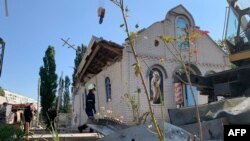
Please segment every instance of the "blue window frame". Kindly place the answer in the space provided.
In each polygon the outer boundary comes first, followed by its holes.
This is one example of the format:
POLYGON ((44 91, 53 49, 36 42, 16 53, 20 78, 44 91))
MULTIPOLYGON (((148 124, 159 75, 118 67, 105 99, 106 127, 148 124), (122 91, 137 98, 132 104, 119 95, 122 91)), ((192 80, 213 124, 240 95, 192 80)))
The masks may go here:
POLYGON ((189 26, 187 19, 182 16, 178 16, 176 19, 176 34, 177 44, 180 49, 185 49, 189 47, 189 43, 187 39, 188 34, 187 30, 189 26))

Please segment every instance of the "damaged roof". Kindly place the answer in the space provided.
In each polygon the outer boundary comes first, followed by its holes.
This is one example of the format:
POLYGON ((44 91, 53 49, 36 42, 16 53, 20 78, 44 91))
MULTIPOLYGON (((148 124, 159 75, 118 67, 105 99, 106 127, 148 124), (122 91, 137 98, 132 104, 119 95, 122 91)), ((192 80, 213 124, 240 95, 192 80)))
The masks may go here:
POLYGON ((77 81, 83 84, 84 84, 94 76, 100 72, 105 68, 108 66, 109 66, 122 59, 122 51, 124 47, 118 44, 111 41, 104 40, 103 38, 98 38, 94 36, 93 36, 88 47, 87 51, 84 55, 83 59, 82 59, 80 64, 77 70, 77 74, 76 75, 77 81))

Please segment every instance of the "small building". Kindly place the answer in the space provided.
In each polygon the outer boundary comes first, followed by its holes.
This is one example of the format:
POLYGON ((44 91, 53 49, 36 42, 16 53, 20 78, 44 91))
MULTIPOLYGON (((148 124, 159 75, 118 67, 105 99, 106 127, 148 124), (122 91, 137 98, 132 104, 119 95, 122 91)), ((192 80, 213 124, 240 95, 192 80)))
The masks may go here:
POLYGON ((7 105, 6 110, 6 122, 9 123, 13 123, 14 119, 14 113, 12 111, 12 104, 15 105, 22 104, 26 104, 33 103, 36 108, 37 108, 37 101, 33 99, 22 95, 18 93, 14 92, 4 89, 3 91, 4 91, 5 96, 0 96, 0 104, 2 107, 2 104, 6 102, 7 103, 10 105, 7 105))
POLYGON ((4 90, 5 95, 4 97, 5 101, 3 101, 8 103, 15 104, 21 104, 34 103, 36 106, 37 102, 37 101, 33 99, 26 96, 24 96, 15 92, 10 91, 8 90, 4 90))
MULTIPOLYGON (((84 123, 87 118, 85 112, 85 96, 87 93, 87 88, 88 84, 93 83, 96 85, 97 94, 96 95, 96 105, 97 111, 101 111, 104 107, 109 110, 112 110, 112 113, 118 116, 122 116, 125 122, 129 123, 133 122, 133 114, 130 108, 128 108, 128 103, 124 101, 124 94, 128 94, 134 96, 139 104, 139 108, 141 112, 148 112, 148 105, 140 79, 136 77, 134 68, 135 60, 131 49, 126 41, 123 45, 116 44, 116 43, 99 38, 93 37, 90 42, 87 50, 77 70, 77 85, 74 91, 73 98, 73 110, 72 125, 77 126, 84 123)), ((190 27, 197 27, 193 18, 186 8, 179 4, 168 12, 164 20, 154 23, 149 27, 138 32, 135 44, 135 49, 139 58, 146 83, 147 88, 150 93, 150 98, 154 112, 159 119, 162 114, 161 110, 163 105, 163 115, 168 121, 168 116, 167 109, 182 106, 191 106, 195 104, 190 93, 190 89, 187 85, 180 83, 175 83, 175 79, 174 74, 179 70, 181 66, 171 54, 159 38, 160 35, 171 35, 176 37, 181 34, 185 34, 184 30, 190 27), (163 104, 158 98, 154 98, 154 91, 151 83, 154 78, 153 74, 158 74, 158 80, 163 100, 163 104), (181 90, 182 101, 178 100, 176 94, 179 89, 181 90)), ((228 69, 228 61, 227 54, 213 41, 209 35, 204 35, 195 42, 199 52, 191 58, 190 69, 192 73, 204 76, 210 73, 219 72, 228 69)), ((199 104, 207 103, 208 97, 200 94, 198 90, 194 87, 191 88, 195 93, 195 97, 199 104)), ((187 44, 181 44, 179 47, 183 49, 184 53, 190 46, 187 44)))

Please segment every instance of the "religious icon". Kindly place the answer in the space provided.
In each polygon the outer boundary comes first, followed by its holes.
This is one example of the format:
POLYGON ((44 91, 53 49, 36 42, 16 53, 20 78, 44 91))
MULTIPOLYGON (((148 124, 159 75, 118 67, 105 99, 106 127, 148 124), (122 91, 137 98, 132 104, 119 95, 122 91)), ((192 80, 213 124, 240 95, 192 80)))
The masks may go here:
POLYGON ((152 73, 151 84, 151 92, 153 93, 152 96, 153 96, 152 98, 153 104, 160 104, 161 102, 161 92, 162 94, 161 90, 161 86, 160 88, 161 83, 161 79, 162 79, 158 71, 154 71, 153 69, 152 73))

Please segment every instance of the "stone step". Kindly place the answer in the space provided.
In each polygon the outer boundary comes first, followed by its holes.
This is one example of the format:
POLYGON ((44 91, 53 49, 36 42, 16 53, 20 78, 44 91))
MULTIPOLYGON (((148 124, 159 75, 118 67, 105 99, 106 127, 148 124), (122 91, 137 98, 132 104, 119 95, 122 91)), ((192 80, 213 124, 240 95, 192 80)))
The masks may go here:
MULTIPOLYGON (((101 136, 99 134, 95 133, 68 133, 66 134, 59 134, 59 137, 61 141, 95 141, 101 138, 101 136)), ((49 141, 53 141, 53 136, 50 134, 33 134, 35 135, 30 135, 29 137, 29 141, 44 141, 45 139, 49 141)))

